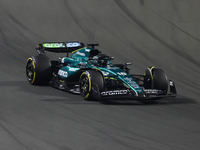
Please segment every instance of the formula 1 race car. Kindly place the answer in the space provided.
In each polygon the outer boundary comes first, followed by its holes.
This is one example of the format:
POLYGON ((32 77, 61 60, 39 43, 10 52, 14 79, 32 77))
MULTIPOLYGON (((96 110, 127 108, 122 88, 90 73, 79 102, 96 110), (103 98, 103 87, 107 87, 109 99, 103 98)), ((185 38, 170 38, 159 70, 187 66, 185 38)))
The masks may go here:
POLYGON ((174 97, 177 95, 175 85, 173 81, 167 79, 165 72, 161 69, 150 67, 147 68, 144 75, 134 75, 129 73, 130 69, 127 67, 133 63, 127 62, 124 64, 112 64, 113 57, 107 56, 106 54, 102 54, 99 50, 95 48, 99 44, 88 44, 86 48, 82 42, 76 41, 71 42, 47 42, 38 44, 36 50, 39 55, 29 57, 27 60, 26 69, 26 74, 27 78, 31 85, 50 85, 55 88, 82 95, 85 100, 103 99, 160 99, 166 97, 174 97), (60 58, 57 60, 50 60, 45 53, 45 51, 60 53, 66 53, 66 57, 60 58), (69 52, 73 54, 69 57, 69 52))

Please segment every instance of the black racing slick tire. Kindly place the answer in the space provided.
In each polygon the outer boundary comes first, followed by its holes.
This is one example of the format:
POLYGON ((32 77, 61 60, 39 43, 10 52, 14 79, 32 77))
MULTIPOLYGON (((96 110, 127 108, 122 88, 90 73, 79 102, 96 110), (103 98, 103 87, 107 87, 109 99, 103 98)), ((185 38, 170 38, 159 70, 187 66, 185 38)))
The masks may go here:
POLYGON ((156 89, 161 90, 165 93, 162 94, 166 94, 168 90, 168 80, 166 75, 164 71, 161 69, 154 68, 152 72, 153 76, 154 84, 154 88, 156 89))
POLYGON ((102 73, 98 71, 94 70, 88 70, 86 71, 81 74, 79 84, 80 82, 80 92, 84 100, 95 100, 100 98, 100 94, 104 89, 104 79, 102 73))
POLYGON ((49 83, 52 76, 52 70, 50 61, 48 57, 43 55, 39 55, 35 56, 32 56, 27 59, 26 69, 26 73, 27 79, 31 85, 47 85, 49 83))
POLYGON ((153 89, 162 90, 164 95, 165 94, 166 94, 168 90, 168 81, 167 77, 165 73, 162 69, 154 68, 155 67, 151 67, 147 68, 145 73, 144 80, 144 88, 147 89, 153 89))

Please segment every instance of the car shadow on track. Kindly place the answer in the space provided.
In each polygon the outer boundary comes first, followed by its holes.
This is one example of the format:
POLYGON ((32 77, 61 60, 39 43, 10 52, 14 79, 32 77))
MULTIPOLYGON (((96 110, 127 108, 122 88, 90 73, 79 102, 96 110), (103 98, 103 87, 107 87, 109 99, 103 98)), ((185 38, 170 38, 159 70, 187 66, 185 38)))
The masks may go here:
POLYGON ((105 105, 151 105, 171 105, 180 104, 193 103, 197 103, 196 101, 187 97, 181 96, 179 96, 175 98, 164 98, 160 100, 97 100, 87 101, 83 100, 81 96, 76 94, 67 93, 67 92, 55 89, 49 86, 34 86, 30 85, 27 81, 0 81, 0 89, 6 87, 8 87, 13 88, 11 87, 16 87, 22 92, 40 95, 45 96, 51 96, 55 98, 48 99, 40 99, 40 101, 49 102, 60 102, 66 104, 71 104, 96 105, 102 104, 105 105), (56 98, 57 96, 60 98, 56 98))
POLYGON ((192 99, 186 98, 188 97, 179 96, 175 98, 164 98, 160 100, 108 100, 98 101, 102 104, 107 105, 170 105, 181 104, 192 103, 196 103, 196 101, 192 99))

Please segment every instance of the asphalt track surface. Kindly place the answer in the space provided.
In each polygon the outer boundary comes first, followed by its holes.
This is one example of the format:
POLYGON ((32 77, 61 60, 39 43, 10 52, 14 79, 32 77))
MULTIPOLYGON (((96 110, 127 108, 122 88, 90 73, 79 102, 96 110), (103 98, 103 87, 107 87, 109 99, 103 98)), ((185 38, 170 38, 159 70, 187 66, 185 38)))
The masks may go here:
MULTIPOLYGON (((100 0, 41 0, 0 0, 0 7, 0 119, 0 150, 7 150, 127 150, 199 150, 200 146, 200 68, 200 2, 197 0, 119 0, 107 0, 105 3, 100 0), (177 87, 178 97, 174 99, 163 99, 162 101, 145 103, 134 101, 129 102, 117 101, 104 102, 84 101, 79 95, 75 95, 54 89, 48 86, 32 86, 26 81, 25 70, 26 59, 32 55, 36 55, 35 47, 39 42, 54 41, 71 41, 73 40, 79 40, 85 43, 99 43, 101 51, 115 57, 115 62, 122 63, 132 60, 131 72, 137 74, 143 74, 146 67, 153 66, 164 69, 170 79, 174 81, 177 87)), ((47 55, 52 58, 59 58, 52 53, 47 55)))

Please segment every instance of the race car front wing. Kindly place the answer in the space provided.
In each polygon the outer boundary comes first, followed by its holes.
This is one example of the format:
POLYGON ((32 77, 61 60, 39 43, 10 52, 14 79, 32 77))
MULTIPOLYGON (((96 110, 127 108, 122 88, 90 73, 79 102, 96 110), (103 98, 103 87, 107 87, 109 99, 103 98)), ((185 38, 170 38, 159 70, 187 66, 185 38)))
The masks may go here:
POLYGON ((141 93, 136 93, 131 89, 122 89, 112 90, 104 91, 99 94, 99 98, 102 99, 137 99, 135 100, 140 99, 159 99, 163 98, 176 97, 177 95, 176 88, 174 83, 171 79, 169 82, 169 88, 168 93, 165 93, 164 91, 156 89, 144 89, 143 87, 143 92, 141 93))

